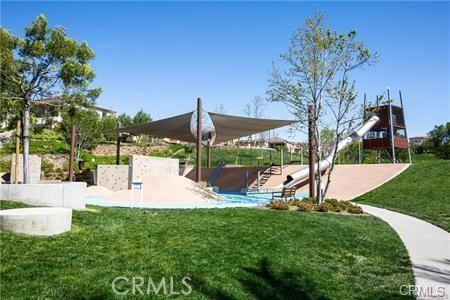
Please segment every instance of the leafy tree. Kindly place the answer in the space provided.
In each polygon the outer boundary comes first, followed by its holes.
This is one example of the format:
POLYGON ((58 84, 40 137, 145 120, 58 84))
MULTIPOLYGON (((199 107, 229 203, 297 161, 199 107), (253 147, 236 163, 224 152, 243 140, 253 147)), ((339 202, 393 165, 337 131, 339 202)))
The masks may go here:
POLYGON ((142 109, 140 110, 139 110, 133 118, 133 124, 135 125, 152 121, 151 115, 147 113, 142 109))
POLYGON ((117 122, 118 122, 115 116, 113 115, 109 115, 100 119, 99 123, 99 127, 101 130, 103 137, 108 141, 115 141, 117 137, 117 135, 113 130, 118 127, 117 126, 117 122))
POLYGON ((72 126, 76 126, 76 131, 77 137, 75 146, 77 159, 80 159, 81 149, 89 149, 95 146, 101 137, 99 114, 94 110, 75 108, 77 107, 71 107, 62 113, 62 121, 59 126, 59 130, 63 135, 67 143, 70 143, 71 137, 72 126))
POLYGON ((19 104, 23 115, 23 125, 22 129, 23 139, 24 183, 29 183, 30 176, 29 171, 30 108, 33 101, 38 101, 43 98, 54 97, 59 101, 62 107, 70 103, 84 104, 95 99, 100 93, 102 89, 89 89, 90 84, 93 80, 95 75, 91 68, 89 63, 95 56, 94 52, 86 42, 79 43, 67 36, 66 31, 62 27, 50 28, 44 15, 39 15, 25 30, 25 38, 14 37, 7 29, 1 28, 2 46, 2 59, 6 56, 6 61, 2 62, 1 73, 0 77, 2 82, 1 97, 2 103, 19 104))
POLYGON ((445 124, 433 127, 435 128, 428 133, 430 139, 426 143, 431 152, 435 153, 436 156, 442 159, 450 159, 450 121, 445 124))
POLYGON ((124 113, 121 113, 117 118, 118 123, 119 121, 120 127, 128 127, 133 125, 133 119, 128 115, 124 113))
MULTIPOLYGON (((336 139, 345 134, 352 119, 353 106, 356 98, 355 83, 349 77, 351 72, 374 61, 374 57, 363 43, 356 40, 356 31, 352 30, 344 35, 324 27, 324 17, 319 13, 315 17, 307 19, 304 27, 295 31, 291 38, 289 47, 287 52, 281 55, 281 63, 275 63, 269 82, 267 93, 269 101, 284 103, 290 111, 299 121, 297 129, 303 131, 308 125, 308 110, 312 107, 312 117, 315 124, 314 133, 315 144, 320 146, 314 150, 319 158, 318 163, 320 162, 321 128, 332 128, 336 139)), ((329 173, 325 194, 331 181, 331 174, 329 173)), ((335 155, 330 169, 332 173, 336 157, 335 155)), ((321 184, 319 179, 317 185, 321 184)))

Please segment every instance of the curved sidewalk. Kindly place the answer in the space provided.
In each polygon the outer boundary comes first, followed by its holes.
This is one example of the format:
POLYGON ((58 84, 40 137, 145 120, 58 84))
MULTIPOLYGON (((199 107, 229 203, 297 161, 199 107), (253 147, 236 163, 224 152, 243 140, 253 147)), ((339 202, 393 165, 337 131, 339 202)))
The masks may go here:
POLYGON ((416 286, 419 290, 418 298, 430 298, 431 294, 438 295, 445 288, 445 296, 438 299, 450 299, 450 234, 444 230, 429 223, 413 217, 384 209, 358 203, 364 211, 385 221, 397 232, 407 249, 413 266, 413 270, 416 282, 416 286))

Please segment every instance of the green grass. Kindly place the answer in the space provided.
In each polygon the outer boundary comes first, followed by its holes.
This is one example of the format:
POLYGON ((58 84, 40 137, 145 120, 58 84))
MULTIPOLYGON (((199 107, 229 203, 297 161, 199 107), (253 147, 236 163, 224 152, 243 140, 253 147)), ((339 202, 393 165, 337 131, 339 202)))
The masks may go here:
MULTIPOLYGON (((400 285, 413 284, 413 276, 407 252, 395 232, 385 223, 373 217, 247 209, 148 210, 90 207, 94 211, 73 211, 72 231, 53 237, 35 237, 1 232, 1 265, 0 270, 2 299, 35 298, 68 299, 101 299, 114 297, 111 286, 112 280, 118 276, 143 276, 159 283, 163 276, 174 278, 177 292, 181 288, 179 280, 185 276, 191 277, 192 299, 216 298, 221 299, 349 299, 356 298, 379 299, 398 298, 400 285)), ((23 207, 15 203, 0 201, 2 208, 23 207)))
POLYGON ((413 156, 413 164, 404 172, 392 180, 378 188, 354 200, 358 202, 388 209, 416 217, 434 224, 450 232, 450 203, 449 199, 450 195, 450 160, 440 160, 429 154, 413 156))

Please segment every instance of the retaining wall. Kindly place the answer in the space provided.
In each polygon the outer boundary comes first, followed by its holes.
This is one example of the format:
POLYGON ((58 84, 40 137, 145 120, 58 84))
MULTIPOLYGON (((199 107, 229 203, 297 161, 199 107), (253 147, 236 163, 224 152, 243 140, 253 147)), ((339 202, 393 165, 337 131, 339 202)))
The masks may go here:
POLYGON ((15 201, 37 206, 66 207, 76 209, 81 209, 85 208, 85 200, 84 200, 87 184, 84 182, 75 182, 71 183, 67 182, 67 183, 31 184, 0 184, 0 199, 5 200, 15 201))

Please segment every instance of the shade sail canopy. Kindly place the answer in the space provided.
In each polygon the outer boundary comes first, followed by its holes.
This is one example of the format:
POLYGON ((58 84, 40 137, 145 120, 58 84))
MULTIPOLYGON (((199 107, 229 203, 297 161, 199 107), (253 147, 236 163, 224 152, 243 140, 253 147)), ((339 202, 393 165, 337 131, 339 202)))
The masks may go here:
MULTIPOLYGON (((214 126, 215 136, 210 142, 217 144, 242 137, 289 125, 298 122, 293 120, 284 120, 262 119, 251 118, 227 115, 208 112, 212 120, 214 126)), ((191 122, 194 112, 193 112, 155 121, 117 129, 116 132, 124 132, 136 135, 144 134, 159 137, 163 137, 188 142, 195 143, 196 139, 191 130, 191 122)))
POLYGON ((215 128, 216 136, 214 142, 216 144, 262 132, 296 123, 298 121, 292 120, 283 120, 261 119, 233 116, 208 112, 211 118, 215 128))
POLYGON ((195 137, 191 134, 191 122, 192 116, 194 112, 190 112, 185 114, 179 115, 172 117, 151 122, 145 123, 123 128, 116 130, 119 132, 124 132, 133 134, 137 135, 141 134, 150 135, 152 136, 169 138, 182 141, 195 143, 196 141, 195 137))

